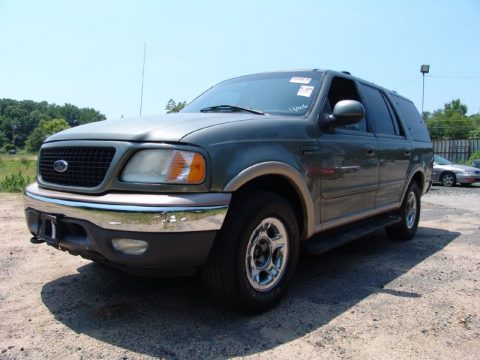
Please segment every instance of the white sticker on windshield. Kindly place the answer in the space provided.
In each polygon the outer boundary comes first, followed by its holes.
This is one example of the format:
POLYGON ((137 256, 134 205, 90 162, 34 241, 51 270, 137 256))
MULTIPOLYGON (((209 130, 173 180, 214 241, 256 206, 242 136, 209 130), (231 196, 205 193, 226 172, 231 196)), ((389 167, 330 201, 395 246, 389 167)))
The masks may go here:
POLYGON ((311 79, 312 78, 302 77, 293 77, 290 79, 290 83, 308 84, 310 83, 311 79))
POLYGON ((301 85, 297 93, 297 97, 298 96, 310 97, 312 93, 314 88, 313 86, 309 86, 301 85))

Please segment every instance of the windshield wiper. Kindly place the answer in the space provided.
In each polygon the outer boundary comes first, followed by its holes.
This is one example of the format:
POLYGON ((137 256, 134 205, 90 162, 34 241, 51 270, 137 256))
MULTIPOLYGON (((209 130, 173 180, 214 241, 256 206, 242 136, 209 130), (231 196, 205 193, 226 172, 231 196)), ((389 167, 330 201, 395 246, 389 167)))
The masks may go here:
POLYGON ((259 110, 252 109, 250 108, 232 105, 214 105, 216 106, 212 106, 201 109, 200 112, 212 112, 225 110, 226 111, 246 111, 255 114, 261 115, 265 115, 266 113, 259 110))

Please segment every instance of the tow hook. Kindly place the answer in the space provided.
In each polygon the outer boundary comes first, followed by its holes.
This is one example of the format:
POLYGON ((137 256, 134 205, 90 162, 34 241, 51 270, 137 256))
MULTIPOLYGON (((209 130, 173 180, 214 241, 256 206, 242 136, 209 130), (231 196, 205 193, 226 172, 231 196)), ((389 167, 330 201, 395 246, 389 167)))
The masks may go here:
POLYGON ((34 237, 31 237, 30 242, 34 244, 40 244, 44 242, 45 242, 45 241, 41 239, 36 236, 32 236, 34 237))

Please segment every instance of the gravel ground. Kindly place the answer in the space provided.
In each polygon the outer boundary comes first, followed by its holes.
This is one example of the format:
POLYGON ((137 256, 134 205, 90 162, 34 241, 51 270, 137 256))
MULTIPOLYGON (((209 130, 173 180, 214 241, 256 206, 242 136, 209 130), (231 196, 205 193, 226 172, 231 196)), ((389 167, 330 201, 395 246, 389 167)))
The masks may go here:
POLYGON ((31 245, 24 222, 21 196, 0 193, 0 221, 5 240, 0 243, 0 359, 86 359, 211 358, 354 359, 480 359, 480 260, 478 211, 480 207, 480 188, 452 188, 434 187, 423 199, 422 217, 418 234, 414 241, 403 243, 390 241, 380 232, 321 256, 303 258, 291 291, 278 307, 262 315, 249 317, 228 312, 211 303, 204 291, 198 277, 175 279, 158 279, 133 277, 58 251, 45 245, 31 245))

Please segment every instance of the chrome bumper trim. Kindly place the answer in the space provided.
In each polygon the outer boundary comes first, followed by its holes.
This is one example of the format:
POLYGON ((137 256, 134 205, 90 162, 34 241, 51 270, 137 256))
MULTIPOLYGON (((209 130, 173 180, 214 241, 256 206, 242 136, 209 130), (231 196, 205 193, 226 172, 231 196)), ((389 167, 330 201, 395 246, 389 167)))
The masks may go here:
POLYGON ((30 192, 27 187, 24 197, 24 209, 32 209, 43 213, 59 215, 71 218, 88 221, 104 229, 123 231, 146 232, 150 233, 163 232, 193 232, 219 230, 223 223, 229 204, 210 206, 153 206, 122 204, 110 204, 67 200, 47 197, 30 192))

